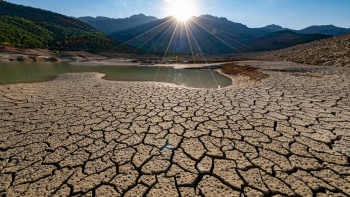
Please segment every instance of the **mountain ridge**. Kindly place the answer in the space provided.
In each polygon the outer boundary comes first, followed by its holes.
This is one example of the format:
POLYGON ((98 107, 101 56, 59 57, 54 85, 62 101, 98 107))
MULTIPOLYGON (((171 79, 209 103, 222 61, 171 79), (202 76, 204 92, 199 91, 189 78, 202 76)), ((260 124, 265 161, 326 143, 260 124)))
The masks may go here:
POLYGON ((107 34, 110 34, 114 32, 129 29, 147 23, 157 20, 159 20, 158 18, 151 16, 147 16, 143 14, 137 14, 139 15, 134 15, 130 17, 119 19, 111 18, 100 16, 94 17, 88 16, 82 17, 78 17, 77 19, 87 23, 88 24, 94 27, 107 34))
MULTIPOLYGON (((161 51, 165 51, 173 53, 181 52, 186 53, 217 53, 248 52, 277 49, 279 49, 283 46, 288 47, 292 45, 288 44, 272 44, 261 47, 252 47, 258 39, 275 32, 282 31, 292 31, 298 34, 302 34, 307 36, 296 36, 294 40, 288 40, 287 42, 292 43, 301 44, 320 39, 326 38, 328 35, 333 36, 342 33, 347 33, 350 29, 342 28, 334 26, 313 26, 299 30, 295 30, 279 26, 274 24, 259 28, 250 28, 243 24, 231 21, 224 17, 213 16, 208 14, 206 15, 194 16, 187 20, 188 26, 193 28, 192 34, 183 30, 177 30, 172 40, 172 33, 176 31, 176 26, 166 22, 172 18, 168 17, 161 19, 154 19, 149 22, 142 20, 148 17, 142 14, 129 17, 138 17, 138 23, 130 28, 118 28, 123 30, 111 31, 112 25, 108 26, 109 30, 101 29, 100 30, 122 42, 128 42, 130 45, 141 48, 151 53, 155 53, 161 51), (254 51, 247 51, 249 47, 254 51), (192 37, 197 37, 196 42, 192 37), (190 46, 189 41, 195 46, 190 46), (159 28, 162 24, 165 28, 159 28), (323 35, 312 35, 314 34, 325 34, 323 35)), ((115 24, 130 20, 129 18, 123 19, 112 19, 104 17, 91 18, 101 24, 101 21, 114 20, 115 24)), ((270 43, 278 43, 279 38, 270 43)), ((87 23, 89 18, 84 18, 87 23)), ((90 22, 90 24, 94 26, 94 24, 90 22)))
MULTIPOLYGON (((240 23, 231 22, 225 18, 216 17, 209 15, 203 15, 196 17, 191 17, 187 22, 187 29, 193 29, 186 32, 184 27, 180 27, 180 29, 176 30, 175 19, 171 19, 171 17, 158 20, 126 30, 114 32, 111 36, 123 42, 127 42, 132 45, 143 49, 152 53, 156 51, 167 51, 171 53, 183 52, 184 53, 216 53, 249 52, 247 46, 251 45, 256 40, 271 33, 273 33, 277 30, 293 31, 276 25, 272 25, 262 28, 250 28, 240 23), (165 22, 169 20, 172 20, 173 25, 165 22), (190 47, 189 41, 191 41, 192 45, 190 47), (160 26, 164 26, 164 28, 158 27, 160 26)), ((328 37, 319 35, 309 39, 301 36, 298 38, 301 40, 294 40, 292 43, 300 44, 312 41, 316 38, 321 39, 328 37)), ((280 49, 282 45, 278 46, 268 46, 265 48, 276 49, 280 49)), ((288 47, 291 45, 286 45, 283 47, 288 47)), ((313 37, 309 35, 308 37, 313 37)))
POLYGON ((317 33, 324 34, 333 36, 346 34, 349 33, 350 33, 350 28, 343 28, 332 25, 313 25, 315 26, 310 26, 301 30, 300 30, 296 32, 304 34, 317 33))
MULTIPOLYGON (((334 36, 339 35, 350 33, 350 28, 336 27, 338 26, 332 25, 315 25, 311 26, 298 30, 289 28, 285 28, 281 26, 274 24, 269 25, 262 27, 258 27, 250 28, 243 24, 238 22, 234 22, 227 19, 228 18, 215 16, 208 14, 205 15, 201 15, 197 17, 211 20, 209 19, 215 19, 222 22, 226 22, 231 23, 236 25, 236 27, 240 26, 244 28, 249 28, 249 29, 266 31, 266 33, 272 33, 278 31, 286 30, 290 30, 300 34, 313 34, 317 33, 322 34, 334 36)), ((154 19, 151 21, 158 20, 163 20, 153 16, 147 16, 144 14, 140 13, 140 14, 124 18, 118 18, 118 19, 101 16, 93 17, 89 16, 81 17, 76 18, 89 24, 90 21, 98 21, 100 22, 104 20, 116 20, 120 21, 127 20, 134 18, 150 18, 154 19)), ((145 24, 148 22, 146 22, 138 24, 141 25, 145 24)), ((167 17, 166 17, 162 19, 169 18, 167 17)))

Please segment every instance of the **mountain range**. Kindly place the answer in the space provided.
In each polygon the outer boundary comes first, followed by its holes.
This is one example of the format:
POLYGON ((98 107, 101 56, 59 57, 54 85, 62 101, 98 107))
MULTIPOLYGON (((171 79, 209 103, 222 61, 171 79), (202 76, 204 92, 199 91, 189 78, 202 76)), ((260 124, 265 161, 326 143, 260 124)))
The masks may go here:
POLYGON ((332 25, 320 26, 313 26, 300 30, 294 30, 275 25, 258 28, 250 28, 243 24, 230 21, 226 18, 207 15, 192 17, 186 22, 180 22, 175 17, 158 18, 141 14, 122 19, 114 19, 106 17, 85 17, 75 18, 44 10, 15 4, 0 0, 0 45, 5 45, 34 48, 43 48, 61 50, 111 51, 115 52, 156 54, 173 53, 197 54, 206 53, 218 54, 225 53, 237 53, 274 50, 288 47, 350 32, 350 29, 336 27, 332 25))
POLYGON ((343 34, 350 33, 350 29, 342 28, 331 25, 317 26, 313 26, 300 30, 287 29, 277 25, 270 25, 260 28, 250 28, 243 24, 230 21, 227 18, 208 15, 204 15, 196 17, 191 17, 187 22, 178 24, 175 18, 169 17, 162 19, 158 19, 155 17, 140 14, 124 19, 113 19, 105 17, 80 17, 79 19, 95 27, 119 41, 124 42, 152 53, 162 52, 166 51, 171 53, 175 52, 192 53, 235 53, 274 50, 280 49, 321 39, 343 34))

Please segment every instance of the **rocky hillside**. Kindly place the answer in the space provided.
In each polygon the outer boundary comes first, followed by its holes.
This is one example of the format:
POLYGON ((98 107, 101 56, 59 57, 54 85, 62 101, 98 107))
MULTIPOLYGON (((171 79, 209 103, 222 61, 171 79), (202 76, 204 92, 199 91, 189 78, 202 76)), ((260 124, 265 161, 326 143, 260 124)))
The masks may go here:
POLYGON ((244 54, 244 56, 248 56, 252 58, 277 61, 290 61, 300 63, 319 65, 326 66, 333 66, 350 67, 350 34, 346 34, 337 36, 330 38, 309 43, 295 46, 288 48, 274 51, 255 53, 244 54))

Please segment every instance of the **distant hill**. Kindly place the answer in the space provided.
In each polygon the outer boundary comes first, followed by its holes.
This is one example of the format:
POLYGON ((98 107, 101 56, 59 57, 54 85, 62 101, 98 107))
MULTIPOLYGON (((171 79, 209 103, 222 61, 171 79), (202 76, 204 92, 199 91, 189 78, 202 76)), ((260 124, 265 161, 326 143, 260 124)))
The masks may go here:
POLYGON ((254 28, 254 29, 264 32, 268 34, 269 33, 271 33, 279 31, 288 30, 287 28, 284 28, 280 26, 273 24, 271 25, 269 25, 264 27, 258 28, 254 28))
POLYGON ((311 26, 301 30, 295 32, 302 34, 313 34, 317 33, 322 34, 334 36, 339 35, 350 33, 350 27, 349 29, 337 27, 333 25, 325 25, 321 26, 311 26))
POLYGON ((253 41, 247 46, 241 49, 239 49, 243 52, 249 52, 268 51, 281 49, 289 47, 314 41, 331 37, 332 36, 321 34, 299 34, 294 32, 290 30, 283 30, 266 35, 258 39, 253 41))
POLYGON ((92 51, 117 50, 130 52, 135 51, 135 48, 127 45, 117 48, 122 43, 113 39, 95 28, 79 20, 56 13, 30 7, 10 3, 0 0, 0 44, 14 46, 36 48, 49 48, 61 50, 88 50, 92 51))
POLYGON ((151 16, 147 16, 143 14, 138 14, 140 15, 135 15, 128 18, 121 19, 117 19, 99 16, 95 18, 89 16, 76 18, 92 26, 109 35, 113 33, 114 32, 128 29, 132 28, 158 20, 158 18, 151 16))

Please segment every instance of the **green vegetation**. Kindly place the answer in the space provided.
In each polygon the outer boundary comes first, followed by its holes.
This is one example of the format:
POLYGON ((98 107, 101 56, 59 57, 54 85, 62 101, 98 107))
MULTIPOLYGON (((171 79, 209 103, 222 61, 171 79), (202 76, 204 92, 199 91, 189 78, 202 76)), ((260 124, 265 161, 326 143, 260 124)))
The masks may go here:
POLYGON ((10 3, 0 0, 0 45, 4 45, 24 47, 35 48, 48 48, 58 50, 75 50, 98 51, 111 51, 131 53, 131 52, 142 53, 142 50, 137 49, 128 45, 124 45, 91 26, 79 20, 56 13, 34 8, 10 3))
POLYGON ((37 48, 48 48, 50 43, 54 40, 54 34, 48 30, 43 28, 31 21, 18 17, 4 16, 0 16, 0 44, 4 45, 8 45, 24 47, 37 48))

